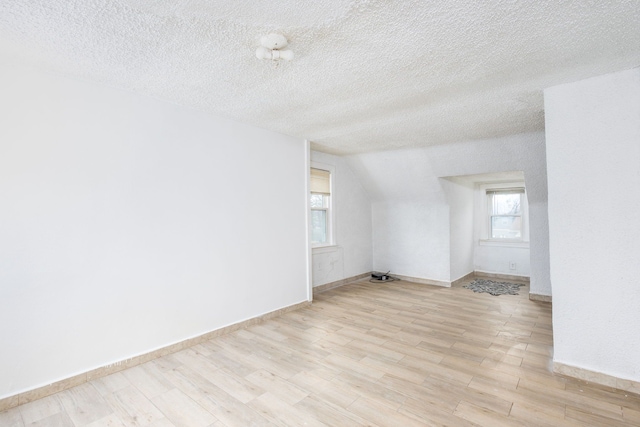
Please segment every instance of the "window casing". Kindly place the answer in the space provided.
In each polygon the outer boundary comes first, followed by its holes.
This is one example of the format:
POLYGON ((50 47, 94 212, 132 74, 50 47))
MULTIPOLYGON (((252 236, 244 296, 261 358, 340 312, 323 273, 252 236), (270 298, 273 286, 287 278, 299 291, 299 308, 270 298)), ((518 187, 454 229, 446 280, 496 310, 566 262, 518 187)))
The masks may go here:
POLYGON ((310 222, 312 247, 317 247, 332 245, 332 223, 331 196, 331 171, 312 167, 310 173, 310 199, 311 215, 310 222))
POLYGON ((488 208, 488 237, 490 240, 499 241, 522 242, 525 238, 525 219, 524 215, 525 207, 525 196, 523 188, 511 188, 507 189, 486 189, 488 208))

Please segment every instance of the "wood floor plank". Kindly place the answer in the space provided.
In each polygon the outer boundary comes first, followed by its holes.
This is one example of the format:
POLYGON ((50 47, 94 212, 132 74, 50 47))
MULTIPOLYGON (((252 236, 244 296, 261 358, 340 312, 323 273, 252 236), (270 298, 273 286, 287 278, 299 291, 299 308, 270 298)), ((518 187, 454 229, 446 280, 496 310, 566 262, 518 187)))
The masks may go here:
POLYGON ((309 414, 314 420, 320 420, 324 423, 330 426, 354 426, 354 425, 366 427, 376 427, 374 424, 342 408, 314 395, 310 395, 294 405, 306 414, 309 414))
MULTIPOLYGON (((476 427, 479 425, 459 417, 451 412, 443 410, 439 405, 434 405, 423 399, 416 399, 412 398, 407 400, 399 410, 399 412, 408 416, 414 418, 428 426, 451 427, 476 427)), ((457 400, 455 406, 457 406, 457 400)))
POLYGON ((268 371, 264 370, 259 370, 245 377, 244 378, 257 386, 261 389, 271 393, 286 402, 292 405, 298 402, 308 396, 310 393, 268 371))
POLYGON ((264 390, 243 378, 236 375, 231 372, 221 369, 211 373, 202 374, 205 378, 215 385, 240 401, 246 403, 263 394, 264 390))
POLYGON ((105 400, 113 410, 120 420, 127 426, 146 426, 165 417, 137 388, 131 385, 125 388, 117 390, 107 395, 103 396, 105 400))
POLYGON ((122 373, 128 381, 140 390, 147 398, 151 398, 168 391, 174 387, 165 379, 163 377, 160 370, 156 366, 151 363, 146 363, 123 371, 122 373))
POLYGON ((157 421, 156 421, 149 425, 149 427, 176 427, 170 420, 166 418, 163 418, 157 421))
MULTIPOLYGON (((54 395, 25 404, 19 407, 19 411, 25 424, 29 425, 44 418, 64 412, 65 410, 58 396, 54 395)), ((0 425, 4 425, 6 424, 0 421, 0 425)))
POLYGON ((355 391, 360 397, 364 397, 368 400, 378 402, 378 405, 387 406, 395 410, 399 408, 406 399, 405 395, 385 386, 378 381, 374 381, 368 378, 362 377, 357 374, 345 373, 331 381, 342 389, 348 388, 355 391))
POLYGON ((87 427, 126 427, 124 423, 116 414, 112 413, 112 414, 100 419, 90 423, 85 426, 87 427))
POLYGON ((267 392, 250 402, 249 405, 260 413, 264 417, 279 425, 292 427, 305 425, 311 427, 327 427, 328 425, 319 420, 313 419, 299 407, 288 404, 277 397, 267 392))
POLYGON ((77 424, 73 422, 67 412, 62 412, 44 418, 27 425, 30 427, 76 427, 80 425, 84 426, 88 424, 77 424))
MULTIPOLYGON (((408 401, 413 399, 418 401, 423 405, 431 408, 436 407, 447 412, 452 413, 460 400, 456 393, 449 388, 445 389, 441 388, 428 388, 400 378, 389 375, 385 375, 379 382, 386 387, 399 393, 407 397, 401 402, 404 407, 408 401)), ((457 388, 456 391, 461 390, 461 388, 457 388)))
POLYGON ((205 410, 202 406, 177 389, 172 389, 153 398, 152 401, 157 408, 177 427, 206 427, 218 420, 209 412, 205 410))
POLYGON ((265 418, 252 408, 246 405, 229 395, 225 396, 221 395, 209 396, 198 401, 198 403, 216 417, 223 425, 230 426, 268 426, 272 425, 270 421, 265 418))
POLYGON ((522 426, 527 425, 517 420, 508 417, 481 406, 464 401, 461 401, 454 412, 455 415, 468 421, 484 426, 506 427, 515 426, 522 426))
POLYGON ((0 412, 0 425, 10 427, 24 427, 23 418, 21 414, 22 407, 16 407, 0 412))
POLYGON ((380 426, 394 426, 413 427, 424 426, 424 423, 386 406, 380 406, 377 402, 364 397, 360 397, 347 408, 348 411, 360 417, 380 426))
POLYGON ((94 386, 99 393, 104 396, 118 390, 131 386, 131 384, 121 372, 120 372, 103 377, 93 380, 92 382, 94 386))
POLYGON ((621 419, 613 419, 609 417, 584 408, 576 408, 571 406, 567 406, 565 416, 568 419, 579 424, 595 427, 601 427, 622 426, 629 425, 621 419))
POLYGON ((578 427, 582 425, 565 418, 565 412, 564 407, 559 408, 551 406, 541 406, 531 405, 527 403, 522 403, 518 401, 511 407, 510 418, 514 418, 522 423, 542 427, 553 427, 561 425, 578 427))
POLYGON ((636 425, 640 426, 640 410, 628 408, 623 406, 622 411, 623 409, 623 420, 628 423, 632 425, 636 425))
POLYGON ((95 388, 92 383, 86 383, 56 394, 65 409, 64 415, 68 415, 75 425, 85 425, 111 414, 113 410, 95 388))

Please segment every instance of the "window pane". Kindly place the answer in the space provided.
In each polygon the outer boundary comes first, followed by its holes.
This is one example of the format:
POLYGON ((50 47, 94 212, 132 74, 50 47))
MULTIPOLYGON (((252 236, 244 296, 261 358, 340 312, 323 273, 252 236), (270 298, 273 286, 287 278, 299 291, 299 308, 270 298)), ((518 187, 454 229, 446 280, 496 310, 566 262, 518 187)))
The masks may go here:
POLYGON ((311 194, 310 201, 311 207, 314 208, 321 208, 325 207, 324 204, 324 196, 321 194, 311 194))
POLYGON ((312 243, 327 243, 327 212, 323 210, 311 210, 311 221, 312 243))
POLYGON ((514 193, 512 194, 495 194, 492 196, 493 200, 493 215, 521 215, 521 193, 514 193))
POLYGON ((493 216, 491 219, 491 238, 498 239, 522 239, 522 217, 518 216, 493 216))

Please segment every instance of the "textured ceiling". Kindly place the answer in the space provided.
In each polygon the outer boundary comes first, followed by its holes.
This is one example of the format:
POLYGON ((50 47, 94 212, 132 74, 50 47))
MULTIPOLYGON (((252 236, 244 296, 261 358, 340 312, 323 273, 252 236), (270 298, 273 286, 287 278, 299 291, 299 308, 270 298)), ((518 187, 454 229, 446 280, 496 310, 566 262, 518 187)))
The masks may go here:
POLYGON ((431 145, 542 130, 544 126, 542 88, 640 65, 640 2, 636 0, 527 1, 523 0, 446 1, 330 0, 307 2, 292 0, 252 1, 192 0, 3 0, 0 4, 0 61, 32 64, 46 70, 133 91, 311 140, 315 149, 342 154, 431 145), (261 36, 274 30, 288 36, 295 60, 275 63, 254 58, 261 36))

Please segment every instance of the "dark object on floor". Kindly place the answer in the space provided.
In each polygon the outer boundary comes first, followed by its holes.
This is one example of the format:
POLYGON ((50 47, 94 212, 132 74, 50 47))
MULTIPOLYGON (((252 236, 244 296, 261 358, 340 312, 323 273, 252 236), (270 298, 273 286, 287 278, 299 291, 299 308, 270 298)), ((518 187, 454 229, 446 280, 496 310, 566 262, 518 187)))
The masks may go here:
POLYGON ((370 282, 375 283, 379 283, 390 282, 398 280, 399 279, 389 276, 389 271, 385 273, 373 272, 372 271, 370 282))
POLYGON ((372 272, 371 277, 376 280, 383 281, 387 280, 389 276, 388 275, 389 271, 386 273, 372 272))
POLYGON ((497 296, 505 294, 514 295, 518 295, 519 288, 526 285, 506 282, 499 282, 483 279, 475 279, 469 284, 462 287, 466 288, 478 293, 488 293, 494 296, 497 296))

